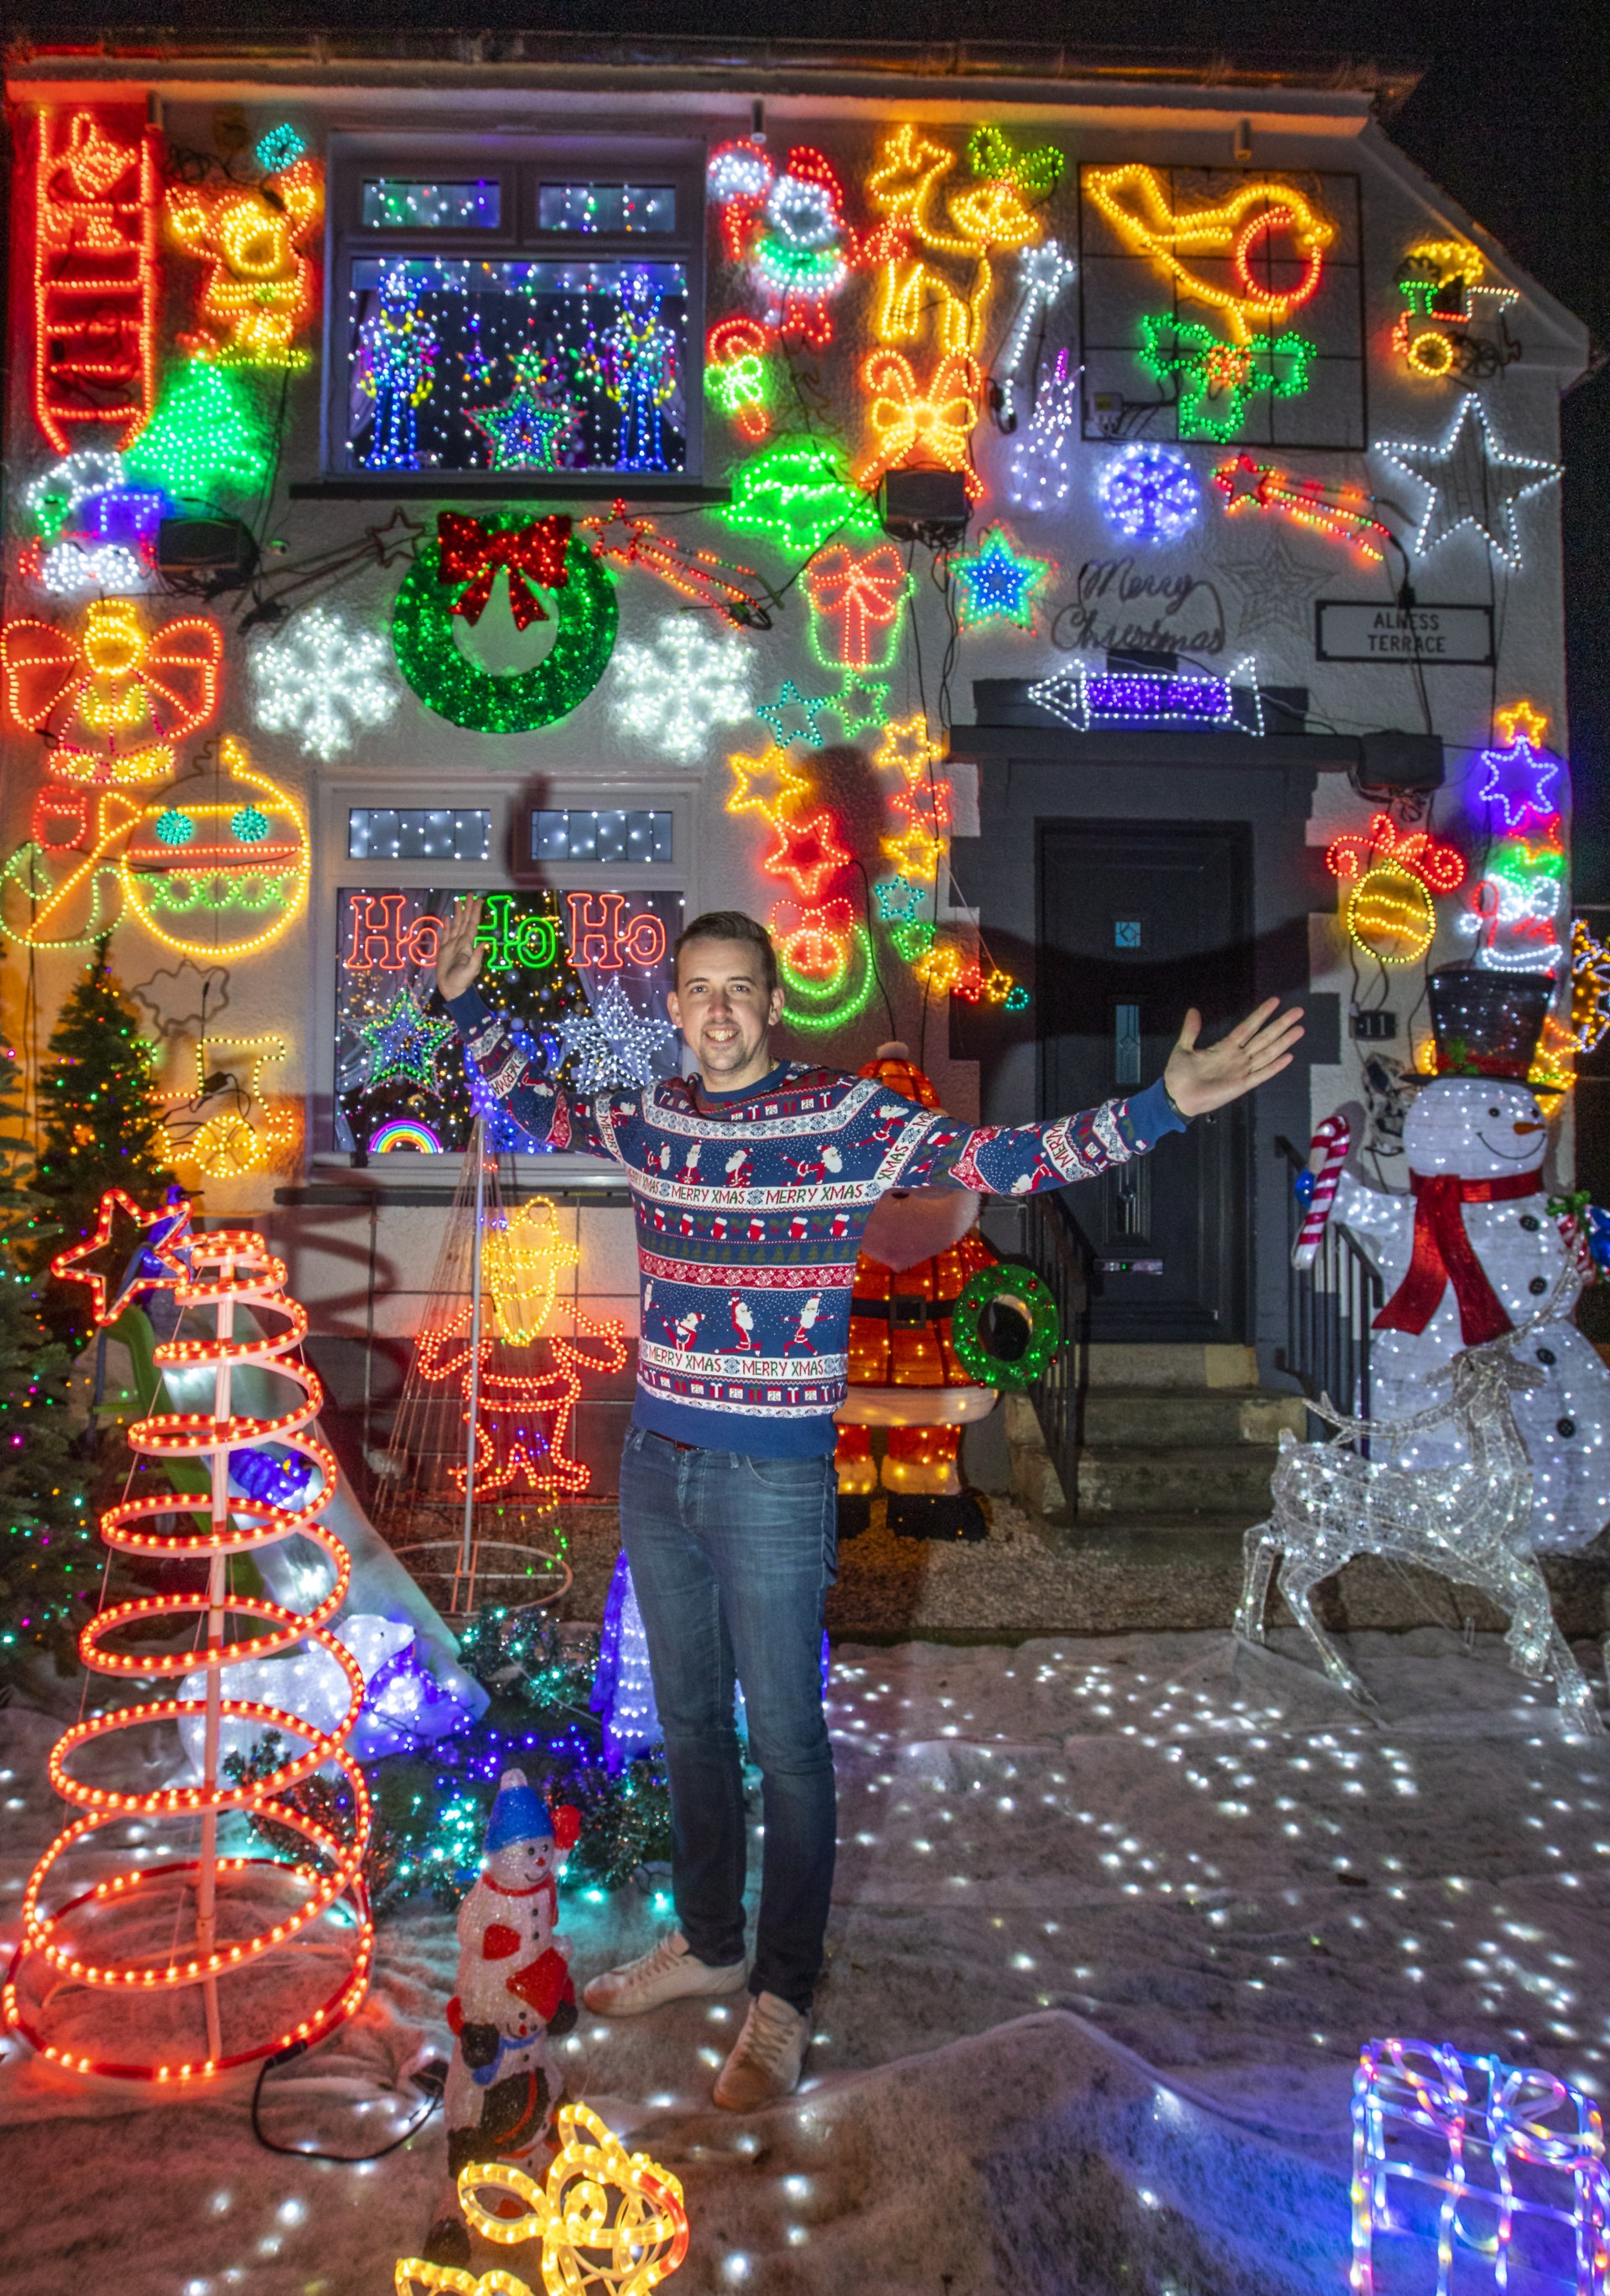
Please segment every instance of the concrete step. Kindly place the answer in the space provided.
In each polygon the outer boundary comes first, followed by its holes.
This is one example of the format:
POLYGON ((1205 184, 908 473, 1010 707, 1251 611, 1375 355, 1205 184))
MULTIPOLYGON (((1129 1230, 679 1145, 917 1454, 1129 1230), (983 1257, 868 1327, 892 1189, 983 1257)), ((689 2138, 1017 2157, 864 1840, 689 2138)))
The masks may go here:
POLYGON ((1278 1456, 1273 1445, 1241 1444, 1175 1447, 1103 1446, 1086 1447, 1078 1457, 1078 1514, 1082 1524, 1113 1518, 1163 1515, 1236 1517, 1244 1526, 1268 1513, 1271 1474, 1278 1456))
POLYGON ((1082 1433, 1088 1447, 1193 1447, 1241 1445, 1274 1446, 1283 1428, 1302 1439, 1307 1429, 1302 1398, 1254 1389, 1171 1390, 1091 1386, 1084 1398, 1082 1433))
POLYGON ((1194 1390, 1257 1389, 1259 1381, 1255 1349, 1241 1344, 1097 1343, 1088 1350, 1088 1386, 1091 1388, 1194 1390))

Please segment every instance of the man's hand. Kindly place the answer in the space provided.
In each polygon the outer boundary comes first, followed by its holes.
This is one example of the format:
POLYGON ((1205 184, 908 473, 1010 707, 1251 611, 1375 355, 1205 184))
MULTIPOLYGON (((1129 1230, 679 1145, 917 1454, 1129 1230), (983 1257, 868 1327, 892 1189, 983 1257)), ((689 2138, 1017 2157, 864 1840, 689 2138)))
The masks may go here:
POLYGON ((442 926, 435 969, 436 986, 444 1002, 450 1002, 472 984, 480 972, 486 947, 475 942, 482 914, 481 898, 472 896, 457 901, 451 918, 442 926))
POLYGON ((1274 1019, 1279 999, 1269 998, 1212 1048, 1195 1049, 1203 1018, 1195 1007, 1187 1012, 1177 1043, 1166 1064, 1163 1081, 1179 1112, 1188 1117, 1216 1111, 1263 1083, 1290 1064, 1294 1046, 1302 1034, 1301 1008, 1292 1008, 1274 1019))

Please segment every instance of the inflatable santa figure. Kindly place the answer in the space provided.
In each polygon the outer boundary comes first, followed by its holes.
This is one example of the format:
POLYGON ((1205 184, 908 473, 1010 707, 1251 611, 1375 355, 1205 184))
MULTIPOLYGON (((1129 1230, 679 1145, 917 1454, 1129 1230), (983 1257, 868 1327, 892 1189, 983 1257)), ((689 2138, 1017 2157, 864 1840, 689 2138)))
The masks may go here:
MULTIPOLYGON (((1555 984, 1548 976, 1449 969, 1432 975, 1428 986, 1438 1071, 1417 1094, 1403 1127, 1410 1192, 1392 1194, 1364 1185, 1345 1168, 1298 1183, 1311 1209, 1296 1258, 1311 1257, 1330 1184, 1336 1189, 1327 1214, 1353 1234, 1381 1273, 1388 1296, 1372 1324, 1370 1417, 1384 1421, 1410 1415, 1447 1397, 1447 1383, 1431 1384, 1459 1350, 1500 1336, 1536 1312, 1567 1262, 1587 1248, 1581 1221, 1550 1213, 1541 1173, 1548 1141, 1546 1119, 1527 1081, 1555 984)), ((1541 1326, 1523 1351, 1537 1371, 1537 1383, 1516 1392, 1513 1406, 1534 1469, 1532 1544, 1537 1549, 1581 1549, 1610 1521, 1610 1373, 1573 1324, 1557 1319, 1541 1326)), ((1396 1455, 1404 1464, 1434 1471, 1466 1457, 1464 1440, 1444 1425, 1414 1436, 1396 1455)), ((1330 1119, 1315 1139, 1334 1167, 1345 1143, 1345 1119, 1330 1119)))
MULTIPOLYGON (((881 1487, 887 1495, 887 1526, 903 1537, 983 1538, 988 1528, 978 1499, 963 1489, 958 1464, 963 1429, 995 1407, 997 1390, 974 1382, 957 1358, 951 1339, 951 1316, 956 1300, 970 1278, 997 1259, 977 1228, 978 1198, 966 1191, 937 1189, 893 1193, 881 1200, 868 1225, 856 1267, 849 1341, 849 1397, 838 1413, 837 1464, 841 1537, 867 1529, 872 1498, 881 1487), (873 1430, 883 1431, 883 1458, 875 1456, 873 1430)), ((941 1105, 930 1079, 912 1063, 904 1043, 881 1046, 875 1060, 859 1070, 927 1109, 941 1105)))
POLYGON ((549 2058, 547 2043, 572 2030, 578 2015, 563 1939, 557 1934, 556 1884, 563 1859, 579 1833, 579 1814, 567 1806, 551 1813, 518 1768, 504 1772, 488 1824, 483 1870, 459 1908, 457 1988, 446 2014, 456 2042, 443 2102, 448 2144, 448 2187, 424 2249, 428 2262, 463 2267, 470 2262, 470 2245, 458 2202, 456 2178, 466 2165, 498 2161, 531 2171, 533 2157, 550 2135, 563 2087, 549 2058))

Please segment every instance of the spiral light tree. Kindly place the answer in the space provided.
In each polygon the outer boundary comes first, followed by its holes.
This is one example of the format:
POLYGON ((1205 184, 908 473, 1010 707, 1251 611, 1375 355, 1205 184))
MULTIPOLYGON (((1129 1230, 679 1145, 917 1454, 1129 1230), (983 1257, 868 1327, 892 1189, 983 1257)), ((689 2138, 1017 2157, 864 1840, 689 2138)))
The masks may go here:
POLYGON ((164 2082, 199 2079, 323 2037, 358 2006, 367 1985, 374 1939, 361 1872, 370 1825, 364 1775, 345 1744, 364 1696, 359 1667, 328 1628, 347 1595, 351 1566, 344 1546, 320 1520, 336 1483, 335 1462, 315 1431, 323 1390, 300 1353, 308 1314, 284 1293, 285 1265, 247 1229, 192 1235, 183 1201, 151 1214, 115 1190, 103 1199, 97 1235, 56 1259, 55 1274, 91 1286, 97 1324, 111 1324, 132 1295, 168 1291, 180 1312, 179 1334, 155 1349, 169 1400, 201 1387, 208 1410, 150 1410, 127 1437, 142 1466, 100 1525, 107 1546, 133 1561, 204 1569, 204 1587, 109 1603, 82 1632, 79 1652, 93 1672, 149 1685, 144 1701, 91 1713, 62 1738, 51 1757, 52 1784, 79 1811, 34 1869, 23 1901, 23 1936, 4 1987, 6 2020, 46 2056, 70 2070, 164 2082), (312 1643, 340 1665, 351 1693, 345 1717, 326 1732, 267 1701, 229 1697, 227 1669, 312 1643), (329 1590, 306 1614, 230 1586, 231 1563, 295 1536, 312 1543, 332 1566, 329 1590), (204 1716, 201 1777, 154 1790, 116 1786, 118 1738, 140 1731, 147 1761, 172 1753, 174 1724, 204 1716), (266 1777, 230 1777, 219 1767, 220 1729, 226 1717, 281 1738, 286 1756, 266 1777), (339 1831, 275 1798, 328 1765, 349 1787, 353 1808, 339 1831), (119 1289, 82 1265, 110 1245, 119 1210, 151 1234, 119 1289), (248 1855, 244 1816, 272 1804, 275 1822, 302 1837, 292 1859, 248 1855), (165 1695, 176 1677, 205 1669, 205 1696, 165 1695))

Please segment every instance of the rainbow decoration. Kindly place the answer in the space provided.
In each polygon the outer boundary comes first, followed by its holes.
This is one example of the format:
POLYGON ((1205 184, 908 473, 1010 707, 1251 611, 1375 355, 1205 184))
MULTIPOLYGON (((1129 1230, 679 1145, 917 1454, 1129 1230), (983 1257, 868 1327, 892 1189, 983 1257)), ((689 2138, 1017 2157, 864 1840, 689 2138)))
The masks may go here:
POLYGON ((368 1153, 374 1154, 405 1152, 438 1155, 445 1152, 439 1138, 428 1126, 411 1120, 395 1119, 380 1126, 371 1136, 368 1144, 368 1153))

